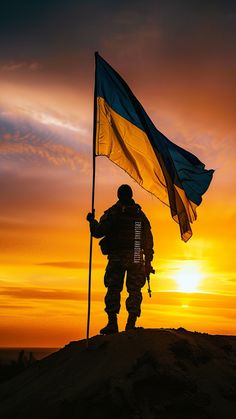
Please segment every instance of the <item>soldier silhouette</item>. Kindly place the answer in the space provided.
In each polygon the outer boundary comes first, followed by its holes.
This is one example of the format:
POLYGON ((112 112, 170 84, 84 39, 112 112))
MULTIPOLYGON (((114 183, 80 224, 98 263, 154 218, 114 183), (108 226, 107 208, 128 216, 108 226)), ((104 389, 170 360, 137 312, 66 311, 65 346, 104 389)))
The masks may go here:
POLYGON ((132 199, 133 193, 130 186, 124 184, 119 187, 117 192, 118 200, 115 205, 105 211, 99 222, 94 218, 94 214, 88 212, 87 219, 90 224, 90 230, 93 237, 98 238, 102 238, 99 243, 101 247, 102 253, 108 255, 108 262, 105 273, 104 282, 107 292, 105 298, 105 310, 108 316, 108 324, 100 330, 101 334, 110 334, 118 332, 117 314, 119 314, 120 308, 120 295, 123 288, 125 275, 126 273, 126 285, 129 296, 126 301, 126 308, 129 313, 125 329, 126 331, 135 328, 137 318, 141 313, 141 308, 142 296, 141 289, 145 285, 146 279, 152 271, 151 262, 153 258, 153 238, 149 221, 139 205, 132 199))

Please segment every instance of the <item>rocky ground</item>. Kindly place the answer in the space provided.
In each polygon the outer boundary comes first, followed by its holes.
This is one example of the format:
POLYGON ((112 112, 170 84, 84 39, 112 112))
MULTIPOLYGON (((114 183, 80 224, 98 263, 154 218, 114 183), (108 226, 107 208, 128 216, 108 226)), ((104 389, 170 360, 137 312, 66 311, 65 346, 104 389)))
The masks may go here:
POLYGON ((189 332, 183 329, 137 329, 109 336, 96 336, 90 339, 88 349, 84 340, 70 343, 64 348, 42 360, 35 363, 18 376, 0 385, 0 416, 5 419, 93 419, 176 419, 203 419, 207 418, 236 419, 236 337, 211 335, 189 332))

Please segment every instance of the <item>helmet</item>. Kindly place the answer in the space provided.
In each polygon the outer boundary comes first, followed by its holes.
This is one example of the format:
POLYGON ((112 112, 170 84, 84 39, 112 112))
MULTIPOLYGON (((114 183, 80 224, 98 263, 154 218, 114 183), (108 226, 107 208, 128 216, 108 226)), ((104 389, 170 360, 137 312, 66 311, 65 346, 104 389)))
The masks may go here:
POLYGON ((120 186, 117 191, 117 195, 121 203, 125 204, 131 201, 133 194, 132 190, 130 186, 126 184, 124 184, 120 186))

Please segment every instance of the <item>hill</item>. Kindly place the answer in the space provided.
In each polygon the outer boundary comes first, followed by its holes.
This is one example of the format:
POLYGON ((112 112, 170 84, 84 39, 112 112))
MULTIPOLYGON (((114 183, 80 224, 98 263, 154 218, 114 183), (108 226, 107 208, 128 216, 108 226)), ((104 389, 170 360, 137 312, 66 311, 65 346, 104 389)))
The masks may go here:
POLYGON ((31 366, 25 372, 0 385, 0 416, 5 419, 86 419, 112 419, 176 419, 192 419, 219 418, 232 419, 236 417, 236 336, 218 336, 189 332, 183 329, 135 329, 137 330, 106 336, 95 336, 89 340, 89 349, 84 340, 70 343, 63 348, 31 366))

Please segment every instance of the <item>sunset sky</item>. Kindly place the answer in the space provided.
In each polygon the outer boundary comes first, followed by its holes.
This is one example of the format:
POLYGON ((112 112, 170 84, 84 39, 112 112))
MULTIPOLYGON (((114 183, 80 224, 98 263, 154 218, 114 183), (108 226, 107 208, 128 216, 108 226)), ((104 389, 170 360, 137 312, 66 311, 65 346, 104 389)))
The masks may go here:
MULTIPOLYGON (((236 271, 235 266, 236 208, 235 143, 236 3, 228 0, 189 1, 175 0, 140 1, 74 0, 24 0, 4 2, 1 6, 0 21, 0 254, 1 271, 0 276, 0 347, 61 346, 72 340, 84 339, 86 333, 89 233, 86 215, 91 206, 91 187, 94 68, 94 51, 98 51, 124 78, 140 101, 158 129, 174 142, 195 154, 206 164, 206 168, 215 170, 214 178, 198 210, 198 220, 192 225, 193 237, 186 243, 181 241, 178 226, 172 219, 168 208, 141 188, 121 170, 104 157, 98 157, 95 204, 97 218, 116 201, 116 189, 122 183, 130 184, 134 192, 134 197, 150 220, 155 242, 155 257, 153 263, 157 273, 152 278, 153 299, 148 298, 146 285, 143 291, 144 297, 139 325, 146 327, 183 327, 187 329, 217 334, 236 334, 236 271)), ((94 241, 92 292, 91 335, 98 334, 101 327, 105 325, 103 274, 107 258, 101 255, 98 244, 94 241)), ((125 291, 119 319, 120 329, 124 328, 127 314, 124 305, 125 291)))

